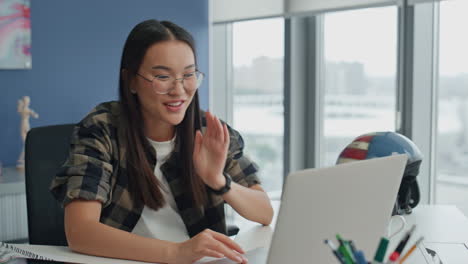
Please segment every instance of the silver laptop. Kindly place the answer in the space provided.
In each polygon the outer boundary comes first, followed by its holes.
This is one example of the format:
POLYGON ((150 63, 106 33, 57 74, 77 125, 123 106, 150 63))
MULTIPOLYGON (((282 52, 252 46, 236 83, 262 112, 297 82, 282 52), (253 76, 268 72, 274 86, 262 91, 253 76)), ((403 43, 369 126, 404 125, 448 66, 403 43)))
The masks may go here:
MULTIPOLYGON (((338 233, 345 239, 352 239, 358 248, 363 250, 368 260, 372 258, 381 236, 386 235, 387 228, 407 160, 406 154, 347 163, 332 167, 317 169, 311 169, 290 173, 286 180, 281 205, 270 249, 260 248, 247 253, 247 257, 252 264, 316 263, 338 263, 331 251, 324 243, 324 239, 332 239, 336 242, 335 237, 338 233)), ((217 264, 234 263, 229 260, 225 259, 209 263, 217 264)))
POLYGON ((307 170, 291 173, 287 179, 279 214, 268 257, 268 264, 301 263, 338 263, 331 251, 324 243, 324 239, 335 239, 336 234, 340 234, 344 239, 353 239, 358 248, 363 250, 368 260, 372 258, 381 236, 385 235, 407 160, 407 155, 396 155, 388 157, 348 163, 328 168, 307 170))

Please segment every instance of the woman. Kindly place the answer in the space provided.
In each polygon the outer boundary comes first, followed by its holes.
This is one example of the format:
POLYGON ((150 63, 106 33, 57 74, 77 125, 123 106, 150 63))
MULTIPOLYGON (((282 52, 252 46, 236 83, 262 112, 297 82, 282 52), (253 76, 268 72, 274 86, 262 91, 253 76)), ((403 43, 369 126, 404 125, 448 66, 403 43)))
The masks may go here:
POLYGON ((200 110, 197 90, 204 76, 197 68, 193 38, 188 32, 173 23, 165 21, 148 20, 137 25, 128 36, 123 51, 120 76, 120 101, 100 104, 75 127, 72 139, 70 156, 52 183, 51 192, 65 207, 65 230, 69 246, 72 250, 94 255, 161 263, 191 263, 205 256, 226 257, 241 264, 247 262, 239 245, 227 237, 223 203, 228 203, 241 215, 250 220, 266 225, 271 223, 273 212, 268 197, 260 186, 256 173, 257 166, 243 155, 243 142, 239 133, 221 122, 211 114, 200 110))

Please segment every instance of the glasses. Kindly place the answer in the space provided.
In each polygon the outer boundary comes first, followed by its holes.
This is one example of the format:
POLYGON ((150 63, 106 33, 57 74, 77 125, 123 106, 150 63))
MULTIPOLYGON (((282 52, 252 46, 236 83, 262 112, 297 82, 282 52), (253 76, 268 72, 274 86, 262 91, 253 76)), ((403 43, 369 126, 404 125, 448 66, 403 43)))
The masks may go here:
POLYGON ((197 71, 186 73, 180 78, 176 78, 170 75, 157 75, 150 79, 144 76, 137 72, 136 74, 145 80, 152 83, 152 87, 156 93, 161 94, 167 94, 175 88, 174 82, 180 80, 183 86, 186 91, 193 91, 199 88, 204 78, 204 73, 197 71))

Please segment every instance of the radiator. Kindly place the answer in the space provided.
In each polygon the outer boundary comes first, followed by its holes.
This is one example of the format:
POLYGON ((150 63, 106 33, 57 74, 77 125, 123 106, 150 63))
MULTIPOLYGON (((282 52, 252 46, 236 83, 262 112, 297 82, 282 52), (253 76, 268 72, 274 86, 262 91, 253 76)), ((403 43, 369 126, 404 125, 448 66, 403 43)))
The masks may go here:
POLYGON ((9 194, 0 194, 0 241, 6 241, 23 239, 27 239, 28 235, 27 224, 27 216, 26 195, 23 193, 11 193, 9 194))

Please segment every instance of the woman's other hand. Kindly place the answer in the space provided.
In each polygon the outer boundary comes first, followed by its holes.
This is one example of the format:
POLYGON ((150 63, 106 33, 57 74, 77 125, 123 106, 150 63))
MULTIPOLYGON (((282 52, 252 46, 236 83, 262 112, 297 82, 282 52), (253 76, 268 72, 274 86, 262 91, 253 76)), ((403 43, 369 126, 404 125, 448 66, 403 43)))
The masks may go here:
POLYGON ((225 184, 225 179, 222 173, 223 173, 230 141, 228 130, 226 124, 222 125, 218 118, 206 111, 206 119, 207 125, 205 133, 202 135, 201 131, 196 131, 193 159, 196 172, 208 186, 216 190, 222 188, 225 184))
POLYGON ((228 237, 222 234, 208 229, 206 229, 187 241, 177 244, 173 253, 173 259, 169 264, 175 263, 179 264, 192 263, 204 257, 208 257, 221 258, 225 257, 237 263, 247 263, 247 259, 243 256, 241 254, 245 253, 240 246, 228 237))

